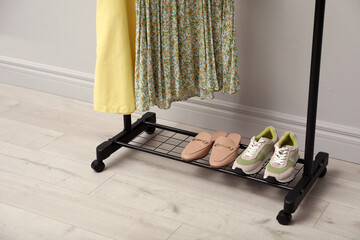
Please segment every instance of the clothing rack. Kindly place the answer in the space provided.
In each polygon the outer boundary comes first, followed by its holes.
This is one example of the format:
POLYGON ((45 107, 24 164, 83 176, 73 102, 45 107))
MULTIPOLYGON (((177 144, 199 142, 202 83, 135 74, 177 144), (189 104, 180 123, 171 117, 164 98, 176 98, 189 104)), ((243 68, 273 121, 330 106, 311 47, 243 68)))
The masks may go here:
MULTIPOLYGON (((95 172, 102 172, 105 167, 104 160, 120 148, 124 147, 145 152, 189 164, 232 175, 263 183, 271 186, 289 190, 284 200, 284 208, 278 213, 277 218, 278 222, 283 225, 289 224, 294 213, 317 179, 325 176, 327 169, 329 154, 324 152, 319 152, 313 160, 315 137, 319 83, 323 32, 325 8, 326 0, 316 0, 311 65, 307 117, 305 149, 304 159, 299 159, 295 169, 296 173, 296 177, 292 182, 285 184, 281 184, 268 182, 263 179, 261 173, 247 176, 237 174, 229 166, 224 168, 216 169, 211 167, 206 158, 191 162, 183 161, 180 157, 181 149, 189 140, 197 135, 197 133, 159 124, 156 123, 156 117, 155 113, 149 112, 145 113, 142 117, 132 124, 131 119, 131 115, 124 115, 124 130, 115 136, 99 145, 96 150, 97 159, 92 162, 91 166, 95 172)), ((241 144, 239 148, 246 149, 246 145, 241 144)))

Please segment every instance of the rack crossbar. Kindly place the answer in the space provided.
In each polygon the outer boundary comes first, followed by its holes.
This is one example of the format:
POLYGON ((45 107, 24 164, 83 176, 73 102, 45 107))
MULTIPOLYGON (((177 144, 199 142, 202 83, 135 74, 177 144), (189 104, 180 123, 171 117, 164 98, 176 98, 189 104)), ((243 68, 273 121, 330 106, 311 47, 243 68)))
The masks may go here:
POLYGON ((156 123, 149 122, 145 121, 144 124, 157 128, 174 132, 182 134, 187 135, 194 137, 198 134, 197 133, 181 129, 168 126, 156 123))

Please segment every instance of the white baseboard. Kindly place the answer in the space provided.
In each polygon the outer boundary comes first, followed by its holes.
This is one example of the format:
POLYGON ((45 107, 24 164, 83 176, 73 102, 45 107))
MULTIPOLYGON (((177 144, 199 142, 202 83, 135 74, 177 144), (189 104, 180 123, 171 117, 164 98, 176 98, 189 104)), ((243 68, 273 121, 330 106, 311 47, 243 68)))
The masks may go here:
MULTIPOLYGON (((300 144, 300 148, 304 150, 305 138, 306 118, 268 110, 255 108, 233 103, 226 102, 218 100, 207 100, 205 101, 194 98, 185 102, 173 103, 171 109, 165 111, 153 108, 159 118, 162 118, 208 129, 215 129, 240 133, 243 137, 248 138, 263 130, 266 126, 272 125, 277 129, 279 134, 283 134, 286 131, 292 131, 298 136, 300 144)), ((10 58, 0 56, 0 82, 16 85, 41 91, 85 101, 92 102, 93 90, 93 75, 36 63, 10 58)), ((318 121, 317 126, 315 152, 322 151, 329 152, 331 157, 340 159, 360 164, 360 159, 356 158, 360 150, 360 130, 343 125, 330 123, 323 121, 318 121)))
POLYGON ((85 101, 92 102, 93 94, 93 83, 94 75, 62 68, 32 62, 23 60, 0 56, 0 82, 19 86, 44 92, 85 101))

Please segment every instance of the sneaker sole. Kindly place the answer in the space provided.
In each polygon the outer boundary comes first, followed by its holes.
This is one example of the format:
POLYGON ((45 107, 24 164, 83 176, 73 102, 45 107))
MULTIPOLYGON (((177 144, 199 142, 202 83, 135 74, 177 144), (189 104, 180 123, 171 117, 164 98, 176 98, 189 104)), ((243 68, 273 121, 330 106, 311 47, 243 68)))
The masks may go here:
MULTIPOLYGON (((270 175, 269 176, 265 178, 265 175, 264 178, 265 180, 270 183, 281 184, 288 183, 294 180, 296 175, 295 171, 293 171, 292 175, 288 178, 283 180, 279 180, 275 177, 270 175)), ((297 159, 299 159, 299 153, 297 156, 297 159)), ((295 163, 296 166, 297 162, 297 160, 295 163)))
POLYGON ((280 184, 292 182, 290 181, 294 180, 295 176, 295 171, 289 178, 282 180, 275 179, 277 178, 273 176, 269 176, 265 178, 264 178, 267 182, 277 184, 281 183, 280 184))
POLYGON ((244 172, 239 164, 235 161, 232 167, 232 168, 237 174, 244 175, 250 175, 255 174, 259 172, 260 172, 263 167, 265 162, 270 158, 273 153, 271 151, 264 159, 260 165, 255 169, 249 172, 244 172))

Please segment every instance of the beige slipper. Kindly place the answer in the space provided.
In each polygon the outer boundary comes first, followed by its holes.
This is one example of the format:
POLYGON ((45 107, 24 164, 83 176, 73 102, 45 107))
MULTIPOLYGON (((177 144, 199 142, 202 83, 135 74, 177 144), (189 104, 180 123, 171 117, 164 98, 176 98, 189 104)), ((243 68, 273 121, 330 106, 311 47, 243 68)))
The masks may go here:
POLYGON ((217 138, 221 137, 225 137, 228 133, 221 131, 217 131, 212 134, 205 132, 200 132, 197 136, 193 138, 190 142, 184 149, 181 154, 181 158, 186 161, 191 161, 205 157, 209 152, 210 150, 217 138))
POLYGON ((214 144, 213 148, 211 152, 209 162, 211 167, 216 168, 221 168, 226 166, 233 162, 237 156, 241 140, 241 136, 239 134, 233 133, 231 134, 230 134, 225 137, 224 136, 218 137, 214 144))

